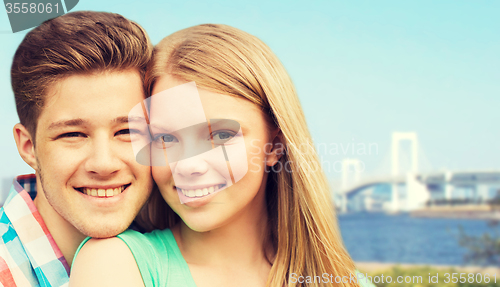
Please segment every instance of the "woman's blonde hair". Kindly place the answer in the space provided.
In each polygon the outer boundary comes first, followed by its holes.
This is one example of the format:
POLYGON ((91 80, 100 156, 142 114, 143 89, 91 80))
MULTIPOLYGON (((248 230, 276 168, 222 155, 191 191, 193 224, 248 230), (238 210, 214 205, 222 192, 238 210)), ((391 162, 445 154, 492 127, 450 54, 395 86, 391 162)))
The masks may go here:
MULTIPOLYGON (((284 282, 291 286, 305 286, 305 284, 293 283, 290 276, 321 276, 321 281, 316 280, 317 286, 359 286, 348 279, 356 276, 354 264, 344 247, 338 228, 327 182, 316 155, 300 104, 291 80, 279 60, 265 44, 256 37, 230 26, 208 24, 191 27, 177 32, 165 38, 155 47, 153 60, 146 72, 146 88, 151 92, 156 80, 163 75, 167 74, 186 81, 195 81, 198 87, 215 92, 244 98, 256 104, 269 115, 269 119, 281 130, 286 150, 279 163, 280 168, 270 172, 266 189, 266 196, 269 219, 269 240, 276 252, 267 284, 269 286, 283 286, 284 282), (332 283, 322 283, 326 272, 331 279, 337 276, 348 282, 332 283)), ((149 204, 148 217, 155 228, 166 228, 178 221, 178 217, 166 205, 157 191, 149 204)))

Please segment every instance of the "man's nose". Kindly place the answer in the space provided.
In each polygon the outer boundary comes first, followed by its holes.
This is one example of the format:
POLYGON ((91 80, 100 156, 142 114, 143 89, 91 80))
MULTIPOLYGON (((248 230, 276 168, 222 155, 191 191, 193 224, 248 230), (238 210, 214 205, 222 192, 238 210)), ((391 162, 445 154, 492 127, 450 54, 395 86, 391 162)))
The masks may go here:
POLYGON ((87 171, 93 174, 103 177, 109 176, 118 172, 122 168, 123 164, 118 155, 118 150, 113 148, 112 140, 104 137, 101 137, 93 141, 89 151, 89 155, 85 163, 85 167, 87 171))

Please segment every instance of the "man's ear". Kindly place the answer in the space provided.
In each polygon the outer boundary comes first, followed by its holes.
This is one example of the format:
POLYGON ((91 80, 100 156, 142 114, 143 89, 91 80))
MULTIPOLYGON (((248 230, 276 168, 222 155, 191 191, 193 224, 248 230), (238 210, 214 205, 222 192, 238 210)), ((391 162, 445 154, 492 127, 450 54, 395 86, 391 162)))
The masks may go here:
POLYGON ((283 137, 283 135, 280 129, 276 130, 278 131, 273 132, 274 138, 272 141, 272 147, 270 151, 266 153, 267 157, 266 164, 268 166, 273 166, 278 162, 285 152, 286 149, 283 137))
POLYGON ((37 163, 35 154, 34 145, 33 139, 31 135, 28 131, 22 124, 19 123, 14 126, 13 131, 18 151, 23 160, 34 169, 37 170, 37 163))

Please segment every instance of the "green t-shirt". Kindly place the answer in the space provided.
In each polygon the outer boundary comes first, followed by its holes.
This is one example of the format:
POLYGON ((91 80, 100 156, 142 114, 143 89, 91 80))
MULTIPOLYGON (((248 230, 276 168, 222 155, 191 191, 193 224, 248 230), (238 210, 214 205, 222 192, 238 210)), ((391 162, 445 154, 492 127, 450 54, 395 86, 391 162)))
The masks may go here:
MULTIPOLYGON (((196 287, 188 266, 182 255, 173 235, 170 229, 163 230, 155 230, 150 233, 142 234, 136 231, 128 230, 116 236, 124 241, 131 251, 139 268, 145 287, 161 287, 165 286, 172 287, 196 287)), ((90 238, 86 238, 80 245, 75 254, 75 259, 81 248, 90 238)))
MULTIPOLYGON (((182 255, 175 239, 170 229, 163 230, 155 230, 150 233, 143 234, 133 230, 127 230, 116 237, 124 241, 131 251, 136 261, 140 271, 145 287, 196 287, 188 266, 182 255)), ((370 281, 360 280, 359 282, 361 287, 375 287, 370 281)), ((80 245, 75 254, 75 259, 81 248, 91 237, 87 237, 80 245)), ((307 278, 300 278, 303 280, 307 278)))

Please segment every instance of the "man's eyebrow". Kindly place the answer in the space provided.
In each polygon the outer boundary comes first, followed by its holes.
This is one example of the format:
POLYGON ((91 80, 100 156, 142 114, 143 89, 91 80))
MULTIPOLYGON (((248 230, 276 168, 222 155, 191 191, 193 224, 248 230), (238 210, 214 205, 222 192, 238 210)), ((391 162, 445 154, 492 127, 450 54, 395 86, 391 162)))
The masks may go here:
MULTIPOLYGON (((63 127, 80 126, 82 126, 88 124, 86 120, 79 118, 75 119, 67 120, 63 120, 51 123, 51 125, 47 129, 51 130, 63 127)), ((119 123, 138 122, 144 122, 145 120, 144 118, 138 117, 132 117, 124 116, 122 117, 118 117, 113 120, 114 123, 119 123)))
POLYGON ((64 120, 51 123, 51 125, 47 128, 50 130, 59 128, 63 127, 72 126, 81 126, 86 124, 86 120, 85 122, 83 119, 77 118, 79 119, 64 120))

